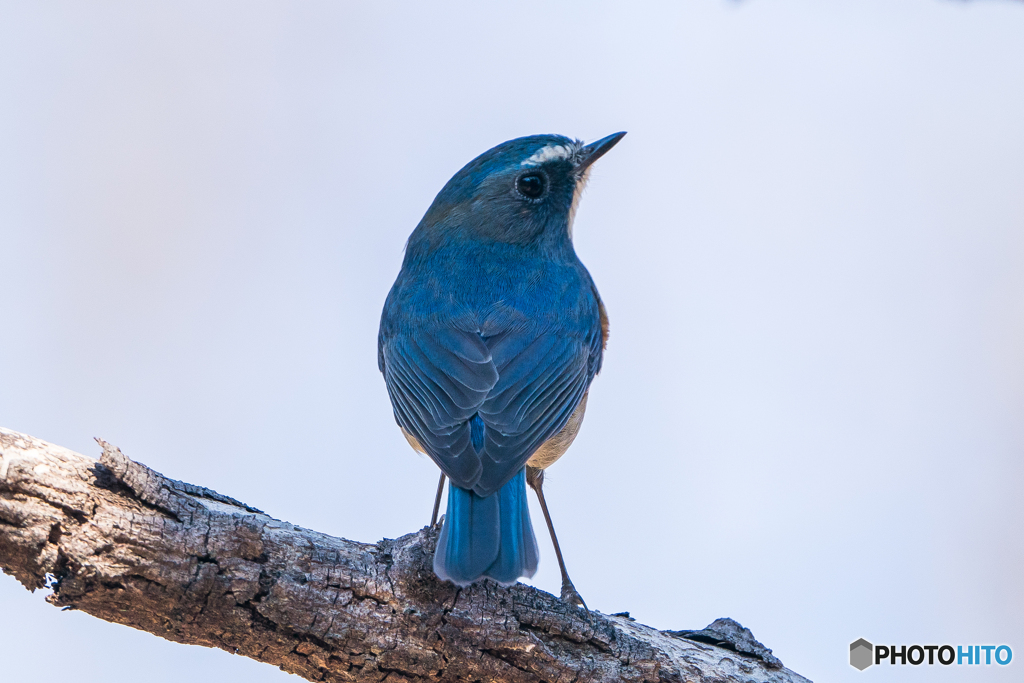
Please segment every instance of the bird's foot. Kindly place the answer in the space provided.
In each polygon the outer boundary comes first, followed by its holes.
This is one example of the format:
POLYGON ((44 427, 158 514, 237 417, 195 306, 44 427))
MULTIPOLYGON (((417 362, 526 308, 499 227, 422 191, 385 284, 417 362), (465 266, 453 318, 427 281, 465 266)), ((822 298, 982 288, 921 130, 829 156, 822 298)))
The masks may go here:
POLYGON ((566 576, 563 580, 561 590, 561 600, 577 606, 582 607, 586 610, 589 611, 584 601, 571 581, 566 576))

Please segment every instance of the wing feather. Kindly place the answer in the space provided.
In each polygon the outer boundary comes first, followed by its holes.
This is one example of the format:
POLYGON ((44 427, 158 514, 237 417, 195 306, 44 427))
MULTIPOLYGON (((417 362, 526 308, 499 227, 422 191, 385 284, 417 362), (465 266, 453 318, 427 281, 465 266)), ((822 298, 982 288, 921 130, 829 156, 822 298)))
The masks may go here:
POLYGON ((447 326, 437 325, 411 333, 398 333, 380 340, 385 378, 399 425, 412 435, 457 486, 475 490, 480 496, 490 495, 512 477, 544 442, 563 429, 585 394, 598 363, 594 360, 595 347, 589 334, 586 339, 528 326, 520 326, 489 337, 447 326), (473 447, 469 422, 477 414, 485 427, 481 450, 473 447))

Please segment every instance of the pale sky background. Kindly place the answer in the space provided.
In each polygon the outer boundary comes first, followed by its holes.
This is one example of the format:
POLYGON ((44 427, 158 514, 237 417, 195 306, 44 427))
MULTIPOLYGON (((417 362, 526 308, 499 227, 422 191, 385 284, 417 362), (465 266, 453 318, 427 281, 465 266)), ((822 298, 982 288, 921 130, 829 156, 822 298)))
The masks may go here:
MULTIPOLYGON (((719 616, 735 617, 795 670, 817 681, 1020 680, 1024 641, 1024 3, 994 0, 695 0, 659 3, 391 3, 293 2, 57 3, 0 1, 0 359, 0 424, 97 457, 96 435, 168 476, 215 488, 300 525, 370 543, 416 530, 428 522, 437 469, 410 450, 394 423, 375 349, 380 309, 400 265, 404 241, 444 182, 473 156, 511 137, 551 131, 591 140, 624 129, 630 135, 599 163, 576 221, 576 245, 607 303, 613 334, 580 438, 549 475, 546 489, 572 577, 591 607, 665 629, 701 628, 719 616), (862 636, 875 643, 1010 644, 1016 656, 1010 667, 875 667, 861 674, 847 665, 848 643, 862 636)), ((187 647, 49 605, 0 575, 0 680, 156 683, 214 679, 258 683, 297 680, 271 667, 215 650, 187 647)), ((534 584, 557 593, 558 567, 534 505, 543 562, 534 584)))

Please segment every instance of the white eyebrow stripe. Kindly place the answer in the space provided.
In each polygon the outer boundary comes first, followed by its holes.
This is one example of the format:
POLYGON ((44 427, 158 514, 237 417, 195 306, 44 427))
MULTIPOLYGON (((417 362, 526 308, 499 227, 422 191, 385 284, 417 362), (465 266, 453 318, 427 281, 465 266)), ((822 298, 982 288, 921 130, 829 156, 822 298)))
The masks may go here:
POLYGON ((521 166, 536 166, 551 160, 558 159, 566 159, 575 154, 575 149, 562 145, 549 145, 542 148, 526 160, 522 162, 521 166))

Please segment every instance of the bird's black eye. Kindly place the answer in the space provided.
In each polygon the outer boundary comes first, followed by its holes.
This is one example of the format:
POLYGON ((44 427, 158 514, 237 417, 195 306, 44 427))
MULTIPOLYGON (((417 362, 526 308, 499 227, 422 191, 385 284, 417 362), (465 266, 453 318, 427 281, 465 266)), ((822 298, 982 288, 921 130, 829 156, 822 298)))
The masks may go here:
POLYGON ((544 176, 538 173, 531 173, 519 177, 516 182, 516 187, 519 193, 528 198, 532 199, 536 199, 543 195, 546 187, 546 182, 544 176))

